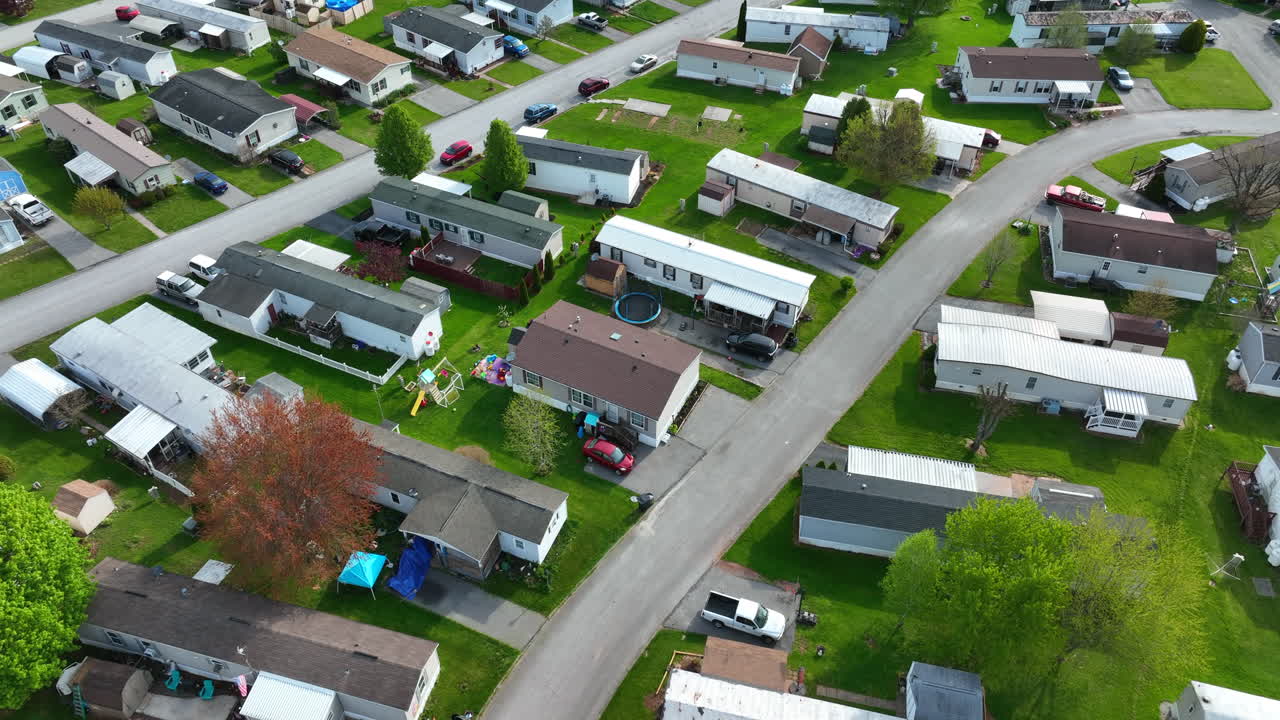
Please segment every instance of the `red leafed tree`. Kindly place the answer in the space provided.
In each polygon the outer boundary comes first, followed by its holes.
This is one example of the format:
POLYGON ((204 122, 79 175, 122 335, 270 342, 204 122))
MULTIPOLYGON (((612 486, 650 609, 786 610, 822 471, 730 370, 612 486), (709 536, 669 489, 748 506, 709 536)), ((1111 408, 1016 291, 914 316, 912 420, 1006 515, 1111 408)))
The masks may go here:
POLYGON ((369 434, 355 427, 352 420, 336 406, 317 399, 282 400, 265 396, 253 399, 240 399, 219 414, 203 440, 204 452, 191 484, 203 535, 217 544, 225 556, 267 584, 311 583, 335 577, 352 552, 369 549, 375 534, 370 522, 374 507, 371 498, 381 452, 370 445, 369 434))
POLYGON ((365 256, 358 269, 357 273, 361 278, 373 277, 382 282, 397 282, 403 280, 406 276, 407 261, 398 247, 374 241, 363 241, 355 243, 356 250, 365 256))
POLYGON ((35 0, 0 0, 0 13, 15 17, 21 17, 25 16, 34 9, 35 4, 35 0))

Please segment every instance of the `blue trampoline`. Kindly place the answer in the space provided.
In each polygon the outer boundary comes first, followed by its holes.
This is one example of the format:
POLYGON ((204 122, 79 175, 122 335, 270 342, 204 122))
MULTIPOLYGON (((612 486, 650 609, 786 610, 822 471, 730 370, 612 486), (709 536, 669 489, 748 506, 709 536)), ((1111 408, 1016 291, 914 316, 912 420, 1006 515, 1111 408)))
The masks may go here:
POLYGON ((360 0, 326 0, 326 8, 341 12, 345 11, 358 4, 360 0))
POLYGON ((661 303, 658 298, 647 292, 628 292, 617 299, 614 304, 614 313, 621 320, 630 324, 639 325, 647 325, 655 321, 661 313, 661 303))

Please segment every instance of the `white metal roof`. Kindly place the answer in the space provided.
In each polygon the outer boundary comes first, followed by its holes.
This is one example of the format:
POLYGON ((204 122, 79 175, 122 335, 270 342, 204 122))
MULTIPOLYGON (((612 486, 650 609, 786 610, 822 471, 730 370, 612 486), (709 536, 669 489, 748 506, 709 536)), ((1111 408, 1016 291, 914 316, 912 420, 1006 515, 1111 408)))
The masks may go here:
POLYGON ((829 28, 884 32, 890 33, 891 25, 889 19, 883 16, 857 15, 845 13, 827 13, 818 8, 786 6, 777 8, 757 7, 748 6, 746 10, 746 21, 777 23, 829 28))
POLYGON ((967 463, 905 453, 854 446, 848 446, 846 471, 852 474, 883 478, 977 492, 978 486, 975 466, 967 463))
POLYGON ((502 0, 489 0, 486 5, 486 7, 493 8, 505 13, 510 13, 518 9, 517 7, 502 0))
POLYGON ((144 344, 152 352, 180 365, 187 362, 212 346, 215 341, 212 337, 173 316, 149 304, 144 303, 110 325, 144 344))
POLYGON ((892 716, 808 697, 803 695, 766 690, 739 684, 680 669, 672 670, 665 694, 662 717, 666 720, 706 720, 710 718, 734 718, 740 720, 895 720, 892 716))
POLYGON ((804 305, 815 276, 775 263, 622 216, 615 216, 605 223, 596 239, 601 244, 622 249, 649 259, 703 275, 706 280, 749 290, 757 294, 799 306, 804 305))
POLYGON ((427 56, 437 60, 443 59, 453 52, 453 48, 438 42, 432 41, 422 50, 427 56))
MULTIPOLYGON (((153 10, 217 26, 219 30, 231 29, 241 32, 248 32, 259 26, 266 28, 265 21, 203 3, 186 0, 137 0, 137 5, 144 15, 157 15, 153 10)), ((206 32, 203 26, 199 32, 206 32)))
POLYGON ((131 20, 129 23, 130 28, 159 36, 163 34, 169 27, 181 24, 177 21, 153 16, 139 15, 131 20))
POLYGON ((895 96, 895 101, 900 100, 908 100, 922 106, 924 98, 924 94, 920 91, 910 88, 903 88, 898 90, 895 96))
POLYGON ((317 77, 338 86, 343 86, 351 80, 349 76, 334 70, 324 67, 318 67, 312 73, 317 77))
POLYGON ((38 46, 26 46, 18 49, 13 53, 12 57, 20 66, 24 63, 40 66, 44 66, 48 61, 64 53, 54 50, 38 46))
POLYGON ((841 214, 877 228, 888 228, 899 209, 895 206, 873 199, 817 179, 758 159, 725 147, 708 162, 707 167, 730 176, 744 179, 768 189, 791 197, 800 199, 811 205, 841 214))
POLYGON ((461 16, 462 20, 486 27, 492 25, 495 21, 494 19, 482 14, 474 12, 470 12, 461 16))
POLYGON ((89 185, 95 186, 105 181, 115 175, 117 171, 96 156, 86 151, 81 153, 64 164, 64 168, 89 185))
POLYGON ((1141 393, 1110 388, 1103 388, 1103 400, 1106 411, 1124 413, 1144 417, 1149 414, 1145 395, 1141 393))
POLYGON ((545 138, 549 131, 545 128, 524 125, 517 129, 515 133, 518 136, 525 136, 539 138, 545 138))
POLYGON ((23 72, 22 68, 12 64, 3 62, 0 62, 0 76, 11 77, 15 77, 23 72))
POLYGON ((940 323, 963 324, 1004 328, 1055 339, 1059 338, 1058 328, 1052 323, 1039 319, 948 305, 941 305, 940 310, 940 323))
POLYGON ((1167 158, 1171 161, 1176 162, 1200 155, 1210 152, 1210 150, 1196 143, 1188 143, 1160 151, 1161 156, 1167 158))
POLYGON ((204 23, 198 30, 199 33, 216 37, 222 35, 227 32, 227 28, 222 27, 211 23, 204 23))
POLYGON ((1193 680, 1190 684, 1194 689, 1196 696, 1200 698, 1203 706, 1204 720, 1258 720, 1280 717, 1280 700, 1253 695, 1232 689, 1211 685, 1193 680))
POLYGON ((1088 82, 1076 80, 1059 80, 1054 82, 1055 88, 1059 93, 1071 95, 1088 95, 1091 91, 1088 82))
POLYGON ((705 301, 732 308, 739 311, 755 317, 767 320, 771 316, 775 306, 775 301, 748 290, 713 281, 703 297, 705 301))
POLYGON ((1060 335, 1072 338, 1110 342, 1113 334, 1113 326, 1110 312, 1103 300, 1037 291, 1031 291, 1035 318, 1056 324, 1060 335))
POLYGON ((413 183, 441 190, 459 196, 469 196, 472 188, 470 184, 461 182, 427 172, 423 172, 412 179, 413 183))
POLYGON ((804 112, 821 115, 834 118, 840 118, 848 101, 836 97, 828 96, 815 93, 809 97, 804 108, 804 112))
POLYGON ((328 720, 337 696, 333 691, 265 672, 260 671, 239 713, 253 720, 328 720))
POLYGON ((350 255, 303 240, 296 240, 283 250, 282 254, 298 258, 330 270, 335 270, 351 257, 350 255))
POLYGON ((176 429, 176 425, 144 405, 138 405, 106 432, 105 438, 122 450, 136 458, 145 458, 158 443, 176 429))
POLYGON ((79 386, 54 370, 37 358, 33 358, 12 365, 0 378, 0 395, 36 418, 41 418, 44 414, 60 397, 77 390, 79 386))
POLYGON ((1009 367, 1100 388, 1112 388, 1194 401, 1198 398, 1192 376, 1185 361, 1177 358, 1126 352, 1103 347, 1059 340, 1005 328, 962 324, 940 323, 938 329, 938 360, 943 361, 1009 367))

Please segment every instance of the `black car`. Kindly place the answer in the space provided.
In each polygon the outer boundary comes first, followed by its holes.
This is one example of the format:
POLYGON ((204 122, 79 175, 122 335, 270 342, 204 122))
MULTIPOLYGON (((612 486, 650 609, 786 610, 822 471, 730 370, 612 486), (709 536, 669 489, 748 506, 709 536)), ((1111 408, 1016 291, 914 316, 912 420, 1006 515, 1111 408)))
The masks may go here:
POLYGON ((277 149, 268 154, 268 158, 270 162, 286 172, 293 174, 301 174, 305 166, 305 161, 297 154, 291 151, 282 149, 277 149))
POLYGON ((731 350, 759 358, 763 362, 767 362, 773 359, 781 349, 777 342, 765 335, 757 333, 749 333, 741 332, 729 334, 726 338, 726 343, 731 350))
POLYGON ((536 123, 554 116, 558 112, 558 108, 555 104, 547 103, 540 103, 529 106, 524 113, 524 120, 529 123, 536 123))

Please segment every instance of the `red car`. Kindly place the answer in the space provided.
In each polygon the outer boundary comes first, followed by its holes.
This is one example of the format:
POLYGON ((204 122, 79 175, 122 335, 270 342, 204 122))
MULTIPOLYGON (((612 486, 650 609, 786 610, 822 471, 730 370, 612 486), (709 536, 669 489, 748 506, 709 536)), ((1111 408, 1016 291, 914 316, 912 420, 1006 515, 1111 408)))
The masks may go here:
POLYGON ((119 6, 115 8, 115 15, 117 20, 127 22, 139 16, 141 12, 137 9, 129 6, 119 6))
POLYGON ((464 140, 459 140, 448 146, 440 157, 441 163, 447 166, 452 165, 472 154, 473 148, 469 142, 464 140))
POLYGON ((1078 186, 1070 186, 1050 185, 1045 193, 1046 200, 1051 204, 1059 204, 1068 205, 1096 212, 1103 212, 1106 207, 1106 199, 1087 192, 1078 186))
POLYGON ((596 463, 613 470, 616 474, 621 475, 628 473, 634 466, 634 456, 624 451, 612 443, 600 438, 589 438, 581 449, 588 463, 596 463))
POLYGON ((589 77, 581 81, 578 87, 578 91, 580 95, 589 97, 589 96, 607 89, 610 87, 610 82, 607 78, 599 77, 589 77))

